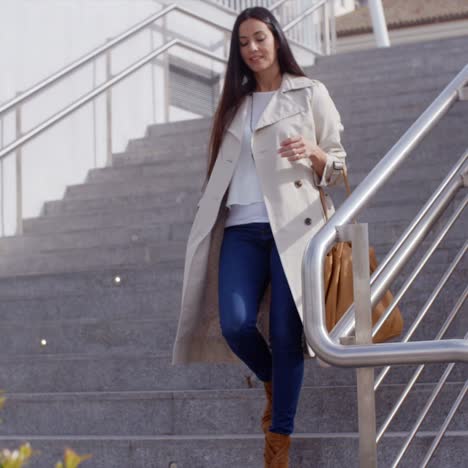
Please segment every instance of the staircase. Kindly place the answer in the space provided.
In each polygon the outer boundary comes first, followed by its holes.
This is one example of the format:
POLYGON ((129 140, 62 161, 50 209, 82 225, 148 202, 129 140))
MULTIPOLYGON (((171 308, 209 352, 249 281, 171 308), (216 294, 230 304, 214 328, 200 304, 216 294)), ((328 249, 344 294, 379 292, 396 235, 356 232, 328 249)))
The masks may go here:
MULTIPOLYGON (((91 170, 84 184, 68 187, 63 200, 46 202, 39 218, 25 220, 23 236, 0 239, 0 388, 6 390, 6 405, 0 413, 0 447, 13 448, 28 440, 40 452, 28 466, 40 468, 53 467, 67 445, 81 454, 90 453, 94 456, 80 466, 99 468, 181 468, 262 467, 263 443, 260 419, 265 402, 263 387, 243 364, 171 366, 170 361, 180 302, 185 246, 204 178, 210 118, 148 127, 145 137, 130 141, 125 152, 114 155, 114 167, 91 170)), ((325 57, 306 73, 326 83, 342 117, 351 188, 356 186, 467 61, 468 37, 463 37, 325 57)), ((323 368, 308 359, 292 443, 291 468, 358 467, 358 445, 355 373, 353 369, 323 368)), ((457 103, 358 219, 369 224, 370 242, 381 259, 468 145, 468 102, 457 103)), ((380 468, 389 466, 443 370, 443 365, 428 365, 378 448, 380 468)), ((400 305, 408 326, 467 237, 468 218, 465 214, 434 255, 410 293, 400 305)), ((467 365, 457 364, 448 382, 400 466, 416 467, 468 376, 467 365)), ((468 466, 468 404, 464 402, 429 466, 449 468, 468 466)), ((468 264, 465 258, 433 307, 414 339, 433 338, 466 284, 468 264)), ((376 394, 378 427, 400 394, 415 366, 394 368, 376 394)), ((463 337, 468 328, 467 305, 446 336, 463 337)), ((346 195, 341 187, 330 191, 337 207, 346 195)), ((407 272, 391 288, 396 292, 404 283, 407 272)), ((453 212, 453 203, 438 226, 453 212)), ((421 251, 404 271, 418 261, 421 251)), ((460 202, 466 193, 459 193, 455 202, 460 202)))

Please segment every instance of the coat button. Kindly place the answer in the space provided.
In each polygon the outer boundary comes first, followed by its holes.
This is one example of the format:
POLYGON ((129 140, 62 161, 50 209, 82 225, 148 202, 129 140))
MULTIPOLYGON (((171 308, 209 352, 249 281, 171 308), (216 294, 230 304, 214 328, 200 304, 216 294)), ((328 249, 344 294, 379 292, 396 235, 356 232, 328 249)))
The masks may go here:
POLYGON ((300 180, 296 180, 294 183, 297 188, 298 186, 298 188, 302 186, 302 181, 300 180))
POLYGON ((306 225, 310 225, 312 222, 311 218, 307 217, 304 221, 306 225))

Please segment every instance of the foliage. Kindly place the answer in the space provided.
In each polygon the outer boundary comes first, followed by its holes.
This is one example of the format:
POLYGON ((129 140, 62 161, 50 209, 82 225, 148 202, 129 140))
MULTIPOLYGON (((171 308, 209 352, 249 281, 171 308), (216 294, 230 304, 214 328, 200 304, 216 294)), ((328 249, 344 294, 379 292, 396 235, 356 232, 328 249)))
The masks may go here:
MULTIPOLYGON (((0 468, 22 468, 34 454, 42 452, 39 450, 33 450, 30 444, 27 442, 20 446, 20 448, 12 451, 8 449, 4 449, 0 451, 0 468)), ((64 451, 64 461, 59 461, 55 464, 55 468, 77 468, 81 462, 92 457, 92 455, 88 454, 80 456, 70 448, 66 447, 64 451)), ((4 396, 0 396, 0 409, 4 406, 6 398, 4 396)), ((5 391, 0 389, 0 394, 5 391)))

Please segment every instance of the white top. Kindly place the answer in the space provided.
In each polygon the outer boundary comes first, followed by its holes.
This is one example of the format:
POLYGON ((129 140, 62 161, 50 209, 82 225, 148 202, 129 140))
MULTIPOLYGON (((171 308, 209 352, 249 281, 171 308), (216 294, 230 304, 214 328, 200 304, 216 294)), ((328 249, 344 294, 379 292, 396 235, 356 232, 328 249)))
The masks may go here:
POLYGON ((243 135, 240 154, 228 191, 226 205, 229 209, 225 225, 225 227, 229 226, 254 222, 269 222, 268 214, 263 199, 263 195, 257 173, 254 160, 251 152, 251 143, 252 131, 255 127, 269 101, 277 90, 264 92, 253 92, 251 100, 250 111, 247 117, 243 135))

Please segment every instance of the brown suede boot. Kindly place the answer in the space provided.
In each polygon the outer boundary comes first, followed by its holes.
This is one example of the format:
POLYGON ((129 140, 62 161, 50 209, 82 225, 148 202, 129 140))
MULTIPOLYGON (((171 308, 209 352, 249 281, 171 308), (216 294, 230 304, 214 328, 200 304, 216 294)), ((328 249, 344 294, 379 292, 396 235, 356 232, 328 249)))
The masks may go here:
POLYGON ((264 468, 289 468, 289 459, 290 435, 286 435, 269 431, 265 435, 264 464, 264 468))
POLYGON ((268 431, 272 421, 272 380, 264 382, 265 391, 267 399, 267 403, 262 418, 262 428, 265 435, 268 431))

